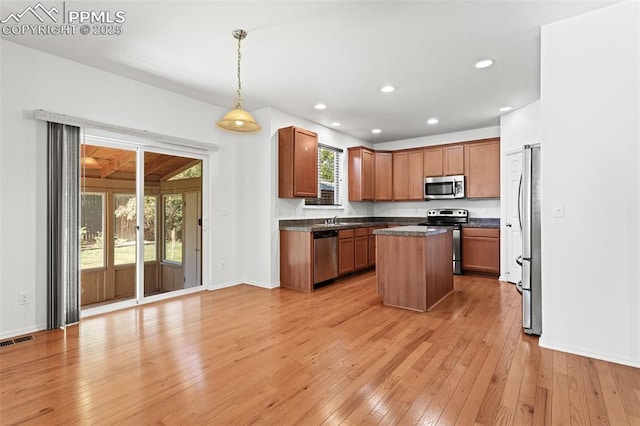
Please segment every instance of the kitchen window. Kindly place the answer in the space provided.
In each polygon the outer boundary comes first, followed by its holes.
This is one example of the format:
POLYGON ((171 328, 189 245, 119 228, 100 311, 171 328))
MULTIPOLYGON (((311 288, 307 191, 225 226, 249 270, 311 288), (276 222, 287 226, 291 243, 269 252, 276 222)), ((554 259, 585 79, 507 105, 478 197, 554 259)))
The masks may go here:
POLYGON ((318 144, 318 198, 305 198, 305 205, 310 206, 342 206, 342 168, 343 150, 320 144, 318 144))

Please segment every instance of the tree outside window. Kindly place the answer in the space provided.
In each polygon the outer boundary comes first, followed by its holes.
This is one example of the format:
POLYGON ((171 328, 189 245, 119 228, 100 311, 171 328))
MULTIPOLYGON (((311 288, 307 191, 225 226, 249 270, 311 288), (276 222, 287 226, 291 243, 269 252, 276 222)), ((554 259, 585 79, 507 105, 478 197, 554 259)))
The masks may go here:
POLYGON ((305 199, 305 205, 324 205, 341 206, 342 202, 340 189, 341 179, 340 167, 342 152, 327 146, 320 145, 318 151, 318 198, 309 198, 305 199))

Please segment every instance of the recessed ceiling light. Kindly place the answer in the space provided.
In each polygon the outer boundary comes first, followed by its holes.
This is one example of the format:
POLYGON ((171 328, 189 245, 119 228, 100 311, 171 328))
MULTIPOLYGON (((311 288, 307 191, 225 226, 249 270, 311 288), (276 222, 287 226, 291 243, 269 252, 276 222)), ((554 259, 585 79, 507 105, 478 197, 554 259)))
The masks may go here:
POLYGON ((377 129, 373 129, 370 131, 374 134, 378 134, 381 133, 381 129, 379 129, 375 128, 377 129))
POLYGON ((314 104, 314 108, 318 110, 323 110, 327 108, 327 106, 326 105, 322 103, 319 103, 315 105, 314 104))
POLYGON ((493 65, 494 63, 494 61, 490 59, 486 59, 484 60, 478 61, 475 65, 476 68, 480 69, 489 67, 493 65))
POLYGON ((335 127, 339 127, 341 124, 342 123, 335 121, 337 122, 333 122, 332 121, 331 126, 335 127))
POLYGON ((437 118, 433 117, 434 118, 430 118, 427 120, 427 124, 432 125, 434 125, 438 123, 440 121, 437 118))
POLYGON ((395 87, 390 85, 384 85, 380 90, 385 93, 390 93, 394 91, 395 91, 395 87))
POLYGON ((500 107, 498 111, 501 112, 506 112, 511 110, 512 108, 513 107, 506 106, 504 107, 500 107))

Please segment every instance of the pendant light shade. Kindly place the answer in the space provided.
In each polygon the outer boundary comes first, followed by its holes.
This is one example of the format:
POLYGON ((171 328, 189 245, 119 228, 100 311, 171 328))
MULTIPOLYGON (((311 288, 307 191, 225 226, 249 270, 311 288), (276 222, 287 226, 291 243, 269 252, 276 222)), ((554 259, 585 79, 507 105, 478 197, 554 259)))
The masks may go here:
POLYGON ((256 132, 261 130, 261 128, 250 113, 241 109, 234 109, 229 112, 217 123, 218 127, 228 131, 241 132, 256 132))
POLYGON ((224 130, 234 132, 241 132, 245 133, 250 132, 256 132, 261 130, 261 128, 250 113, 242 109, 240 69, 241 53, 241 41, 246 37, 247 32, 241 29, 235 29, 232 33, 233 37, 238 40, 238 54, 237 69, 238 87, 235 108, 226 114, 217 124, 218 127, 224 130))

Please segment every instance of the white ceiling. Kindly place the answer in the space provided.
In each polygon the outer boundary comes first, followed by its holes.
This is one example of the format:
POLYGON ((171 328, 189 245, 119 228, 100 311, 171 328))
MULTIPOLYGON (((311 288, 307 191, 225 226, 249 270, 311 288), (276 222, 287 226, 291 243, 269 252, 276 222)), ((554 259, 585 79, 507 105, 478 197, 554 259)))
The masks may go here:
MULTIPOLYGON (((66 10, 124 10, 126 18, 121 35, 105 36, 2 36, 15 42, 224 107, 233 107, 236 85, 236 40, 230 35, 233 28, 244 28, 249 34, 242 44, 242 85, 243 107, 250 111, 269 106, 329 127, 332 121, 343 124, 336 130, 374 143, 498 125, 501 106, 521 107, 540 97, 540 26, 611 4, 617 1, 524 1, 518 0, 484 1, 177 1, 66 1, 66 10), (480 70, 474 68, 474 62, 484 58, 495 59, 494 67, 480 70), (398 89, 387 95, 378 90, 387 83, 398 89), (327 110, 317 111, 312 106, 319 102, 327 104, 327 110), (432 126, 425 124, 429 117, 438 117, 439 124, 432 126), (372 128, 381 128, 382 134, 372 135, 372 128)), ((1 7, 2 18, 35 2, 4 2, 1 7)), ((45 1, 46 6, 63 3, 45 1)))

